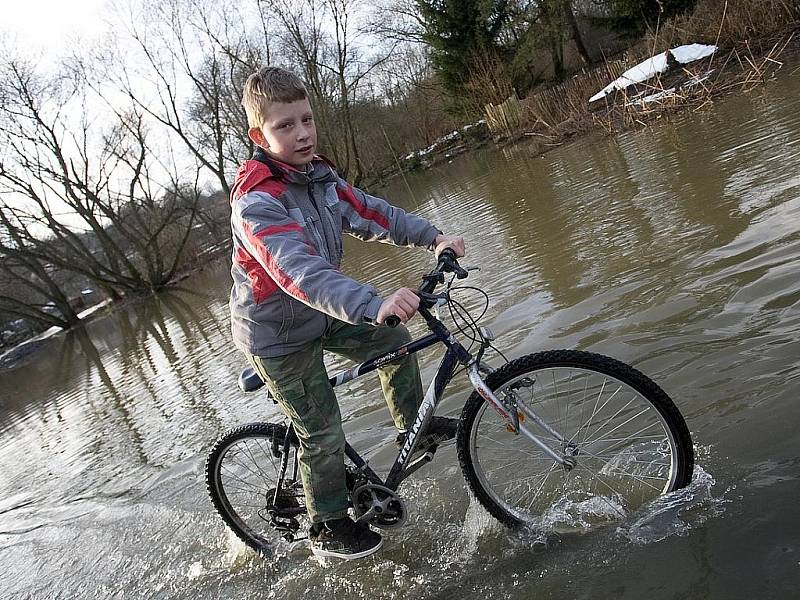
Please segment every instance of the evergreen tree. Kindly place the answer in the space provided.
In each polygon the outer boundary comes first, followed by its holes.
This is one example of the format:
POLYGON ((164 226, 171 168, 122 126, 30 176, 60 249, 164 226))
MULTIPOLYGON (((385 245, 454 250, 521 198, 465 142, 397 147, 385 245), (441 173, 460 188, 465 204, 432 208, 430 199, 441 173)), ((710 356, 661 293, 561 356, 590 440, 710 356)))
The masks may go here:
POLYGON ((482 55, 504 55, 503 49, 499 39, 500 33, 508 15, 508 0, 416 0, 419 13, 424 24, 422 38, 432 49, 432 62, 446 88, 455 95, 463 93, 465 84, 469 79, 476 57, 482 55))

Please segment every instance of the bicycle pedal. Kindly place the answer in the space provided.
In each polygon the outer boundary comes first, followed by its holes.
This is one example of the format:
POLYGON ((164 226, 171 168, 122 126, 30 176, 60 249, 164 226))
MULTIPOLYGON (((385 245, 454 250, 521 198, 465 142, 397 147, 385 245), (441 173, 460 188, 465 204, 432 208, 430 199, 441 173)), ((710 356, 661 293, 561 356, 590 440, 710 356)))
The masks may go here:
POLYGON ((427 449, 425 453, 414 459, 406 468, 403 474, 403 478, 408 476, 426 464, 432 461, 435 453, 438 446, 432 446, 427 449))
POLYGON ((277 530, 292 534, 300 529, 300 524, 296 519, 292 518, 280 517, 273 514, 268 521, 269 525, 277 530))

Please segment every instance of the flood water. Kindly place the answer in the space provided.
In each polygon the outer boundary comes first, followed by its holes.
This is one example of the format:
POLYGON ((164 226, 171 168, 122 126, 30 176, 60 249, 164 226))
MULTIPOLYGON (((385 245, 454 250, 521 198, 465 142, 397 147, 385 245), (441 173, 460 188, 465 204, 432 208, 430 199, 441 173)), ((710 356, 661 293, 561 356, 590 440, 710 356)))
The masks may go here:
MULTIPOLYGON (((800 76, 785 68, 778 80, 747 95, 723 99, 704 112, 684 115, 641 131, 582 139, 541 156, 524 145, 479 152, 395 183, 385 192, 393 201, 466 238, 468 255, 462 264, 481 267, 468 280, 490 293, 492 303, 485 319, 509 357, 562 346, 617 356, 651 376, 672 396, 685 417, 696 445, 697 466, 691 486, 611 526, 583 533, 506 531, 469 499, 452 448, 441 453, 400 488, 412 511, 405 528, 385 532, 384 550, 364 561, 319 563, 303 545, 283 549, 279 556, 259 558, 231 536, 209 502, 203 483, 204 456, 219 434, 240 423, 282 418, 261 393, 241 394, 234 383, 244 359, 231 347, 227 311, 229 277, 224 260, 185 282, 182 289, 132 304, 67 335, 58 336, 16 367, 0 372, 0 595, 4 598, 276 598, 500 598, 794 598, 800 583, 800 231, 800 76)), ((395 436, 374 377, 356 381, 339 395, 348 439, 385 473, 393 455, 384 445, 395 436)), ((414 285, 431 263, 427 253, 349 240, 345 271, 390 293, 399 285, 414 285)), ((467 394, 466 382, 456 381, 440 410, 456 415, 467 394)), ((438 364, 431 349, 421 357, 426 384, 438 364)))

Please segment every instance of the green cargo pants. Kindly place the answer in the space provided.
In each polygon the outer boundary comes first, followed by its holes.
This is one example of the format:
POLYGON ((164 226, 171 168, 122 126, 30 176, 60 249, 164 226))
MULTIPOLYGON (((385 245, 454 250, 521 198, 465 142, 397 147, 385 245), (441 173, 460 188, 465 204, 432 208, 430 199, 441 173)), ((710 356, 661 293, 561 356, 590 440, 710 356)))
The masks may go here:
MULTIPOLYGON (((309 517, 313 524, 346 516, 348 503, 344 464, 344 438, 339 407, 323 362, 323 350, 334 352, 358 363, 395 349, 409 342, 412 338, 405 327, 392 328, 349 324, 335 319, 324 335, 301 350, 285 356, 270 358, 248 356, 252 365, 294 425, 300 444, 298 456, 309 517)), ((384 395, 394 422, 398 429, 407 430, 413 423, 423 396, 418 364, 415 355, 407 356, 382 366, 378 371, 384 395)))

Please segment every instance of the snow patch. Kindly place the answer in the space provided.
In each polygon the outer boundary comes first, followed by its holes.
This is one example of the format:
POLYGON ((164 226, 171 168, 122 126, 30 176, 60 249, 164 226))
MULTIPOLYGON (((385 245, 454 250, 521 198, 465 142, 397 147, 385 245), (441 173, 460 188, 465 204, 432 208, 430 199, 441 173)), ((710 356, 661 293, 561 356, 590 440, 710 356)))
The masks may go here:
POLYGON ((485 120, 482 119, 474 123, 463 126, 460 131, 456 130, 437 139, 428 147, 424 149, 414 151, 405 156, 403 160, 410 160, 416 156, 421 158, 430 154, 440 147, 440 146, 448 144, 460 138, 462 133, 464 133, 475 127, 485 124, 485 120))

